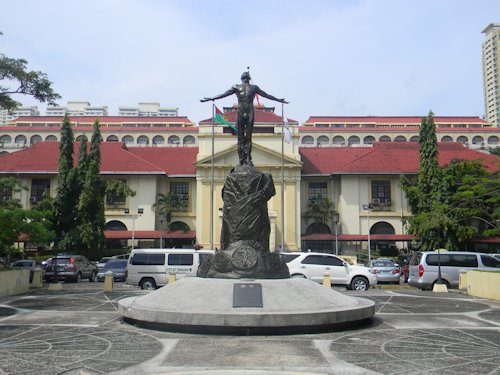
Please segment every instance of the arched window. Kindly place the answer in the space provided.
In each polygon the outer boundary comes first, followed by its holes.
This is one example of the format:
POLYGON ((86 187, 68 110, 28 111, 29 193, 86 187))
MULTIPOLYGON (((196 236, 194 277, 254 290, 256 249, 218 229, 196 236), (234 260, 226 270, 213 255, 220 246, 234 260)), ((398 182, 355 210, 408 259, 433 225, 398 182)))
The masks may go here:
POLYGON ((363 140, 363 144, 370 145, 374 143, 375 142, 375 138, 372 136, 366 136, 363 140))
POLYGON ((8 135, 2 135, 0 138, 0 143, 5 144, 10 144, 12 142, 12 138, 8 135))
POLYGON ((15 139, 15 143, 19 145, 25 145, 27 143, 27 139, 26 136, 22 135, 17 135, 15 139))
POLYGON ((46 137, 45 141, 56 141, 58 140, 56 136, 52 135, 50 135, 46 137))
POLYGON ((413 136, 410 138, 410 142, 419 142, 419 136, 413 136))
POLYGON ((122 137, 122 143, 123 141, 126 145, 130 145, 134 143, 134 140, 132 136, 126 135, 127 136, 122 137))
POLYGON ((165 140, 163 136, 156 135, 158 136, 154 136, 152 142, 153 145, 163 145, 165 142, 165 140))
POLYGON ((145 146, 149 144, 149 138, 147 136, 143 135, 142 135, 137 138, 137 144, 140 145, 145 146))
POLYGON ((333 145, 340 146, 345 145, 345 140, 343 136, 335 136, 332 141, 333 145))
POLYGON ((124 224, 120 221, 116 220, 112 220, 105 224, 105 230, 114 231, 118 231, 127 230, 127 228, 125 224, 124 224))
POLYGON ((30 139, 30 144, 34 144, 42 141, 42 137, 39 135, 33 135, 30 139))
POLYGON ((464 144, 468 143, 468 138, 465 136, 460 136, 457 138, 457 142, 460 142, 464 144))
POLYGON ((302 144, 307 145, 312 145, 314 144, 314 140, 312 136, 304 136, 302 139, 302 144))
POLYGON ((180 221, 175 221, 171 223, 170 222, 169 229, 173 231, 176 230, 180 230, 185 232, 190 231, 190 227, 185 223, 180 221))
POLYGON ((174 135, 173 135, 168 138, 168 144, 171 145, 178 145, 180 144, 180 140, 178 136, 174 135))
POLYGON ((391 142, 391 138, 389 136, 383 135, 385 136, 381 136, 379 139, 379 142, 391 142))
POLYGON ((316 222, 309 225, 306 230, 306 235, 309 234, 331 234, 331 230, 329 226, 323 223, 319 222, 316 222))
POLYGON ((491 145, 498 145, 499 143, 499 137, 495 136, 492 136, 488 137, 488 144, 491 145))
POLYGON ((407 141, 406 137, 399 135, 401 136, 396 136, 394 140, 396 142, 405 142, 407 141))
POLYGON ((452 142, 453 140, 451 136, 444 136, 441 138, 441 142, 452 142))
POLYGON ((484 138, 480 136, 474 136, 472 139, 472 144, 479 145, 483 144, 484 142, 484 138))
POLYGON ((111 135, 107 137, 106 140, 108 142, 116 142, 118 141, 118 137, 115 135, 111 135))
POLYGON ((183 144, 186 145, 194 145, 195 143, 195 138, 193 136, 189 135, 183 138, 183 144))
POLYGON ((320 146, 327 146, 329 143, 329 138, 326 136, 319 136, 317 140, 317 145, 320 146))
POLYGON ((360 138, 357 136, 352 136, 348 138, 348 145, 356 145, 360 144, 360 138))

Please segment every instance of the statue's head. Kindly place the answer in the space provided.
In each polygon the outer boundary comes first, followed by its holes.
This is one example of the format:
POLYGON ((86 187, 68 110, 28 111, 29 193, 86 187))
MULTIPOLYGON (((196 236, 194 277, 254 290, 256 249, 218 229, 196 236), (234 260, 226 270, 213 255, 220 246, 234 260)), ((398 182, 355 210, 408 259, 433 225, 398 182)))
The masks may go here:
POLYGON ((249 72, 244 72, 241 76, 241 80, 244 82, 249 82, 251 78, 249 72))

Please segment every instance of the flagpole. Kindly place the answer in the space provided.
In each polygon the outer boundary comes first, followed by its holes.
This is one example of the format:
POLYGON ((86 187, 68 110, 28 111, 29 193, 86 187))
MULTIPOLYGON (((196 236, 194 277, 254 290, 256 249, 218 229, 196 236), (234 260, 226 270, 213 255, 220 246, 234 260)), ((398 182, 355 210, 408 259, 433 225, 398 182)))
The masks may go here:
POLYGON ((284 251, 284 242, 285 218, 284 214, 285 214, 284 208, 285 198, 284 200, 285 189, 284 166, 284 135, 285 137, 284 128, 285 123, 284 114, 284 103, 282 103, 282 137, 281 141, 282 155, 282 166, 281 187, 281 216, 282 220, 281 241, 281 251, 284 251))
POLYGON ((214 146, 215 130, 214 132, 215 126, 215 105, 216 104, 212 103, 212 141, 211 150, 212 154, 211 161, 211 179, 210 202, 210 249, 213 250, 214 248, 214 152, 214 146))

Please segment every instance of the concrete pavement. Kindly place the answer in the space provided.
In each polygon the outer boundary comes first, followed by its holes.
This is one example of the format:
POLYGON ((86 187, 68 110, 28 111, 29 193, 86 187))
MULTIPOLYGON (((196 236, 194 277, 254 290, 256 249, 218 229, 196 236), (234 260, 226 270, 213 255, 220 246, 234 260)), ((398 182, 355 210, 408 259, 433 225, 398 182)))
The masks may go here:
POLYGON ((360 292, 348 292, 338 287, 343 293, 368 298, 376 302, 376 316, 369 322, 327 333, 271 336, 232 336, 192 334, 156 331, 125 324, 117 310, 117 301, 122 298, 148 293, 116 282, 114 293, 103 293, 103 283, 83 282, 79 284, 65 284, 62 291, 32 290, 26 295, 0 299, 0 374, 177 374, 204 375, 209 374, 242 375, 368 374, 500 374, 500 303, 490 300, 474 299, 455 292, 438 294, 397 286, 360 292))

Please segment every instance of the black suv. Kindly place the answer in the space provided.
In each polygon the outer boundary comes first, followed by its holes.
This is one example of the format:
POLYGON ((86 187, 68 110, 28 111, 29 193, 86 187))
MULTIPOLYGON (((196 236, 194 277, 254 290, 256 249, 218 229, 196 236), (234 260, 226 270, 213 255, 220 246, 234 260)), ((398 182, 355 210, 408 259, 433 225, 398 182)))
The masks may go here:
POLYGON ((97 267, 93 264, 85 257, 81 255, 72 255, 60 254, 50 259, 47 265, 44 276, 47 282, 57 281, 58 280, 79 282, 83 279, 87 279, 92 282, 94 281, 97 274, 97 267))

